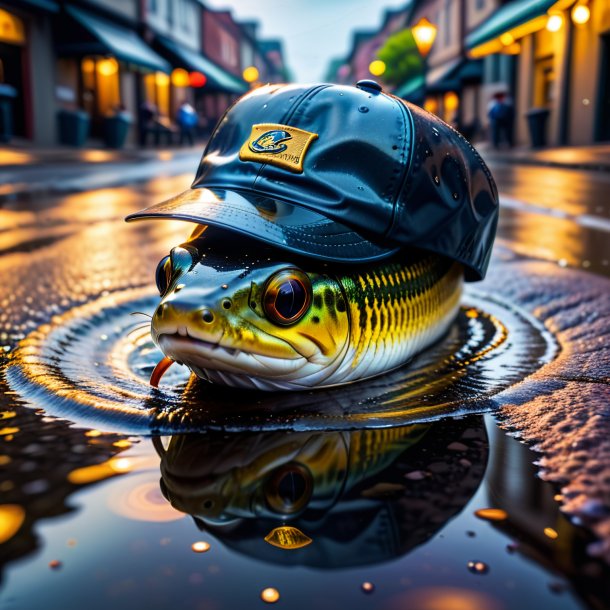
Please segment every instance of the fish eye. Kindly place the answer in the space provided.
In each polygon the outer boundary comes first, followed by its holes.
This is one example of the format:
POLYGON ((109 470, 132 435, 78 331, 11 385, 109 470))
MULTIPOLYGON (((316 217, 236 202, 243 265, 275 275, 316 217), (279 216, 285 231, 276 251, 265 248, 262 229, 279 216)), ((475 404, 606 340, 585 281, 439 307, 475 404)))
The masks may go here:
POLYGON ((263 304, 265 313, 270 320, 276 324, 286 326, 296 323, 307 311, 311 302, 311 284, 307 275, 297 269, 288 269, 275 274, 268 280, 263 293, 263 304))
POLYGON ((163 258, 159 263, 156 270, 155 277, 157 287, 161 296, 163 296, 167 290, 170 282, 171 276, 171 262, 169 254, 163 258))
POLYGON ((275 470, 265 484, 265 497, 268 507, 275 512, 286 515, 297 513, 307 506, 311 498, 313 490, 313 480, 310 471, 298 463, 290 463, 275 470))

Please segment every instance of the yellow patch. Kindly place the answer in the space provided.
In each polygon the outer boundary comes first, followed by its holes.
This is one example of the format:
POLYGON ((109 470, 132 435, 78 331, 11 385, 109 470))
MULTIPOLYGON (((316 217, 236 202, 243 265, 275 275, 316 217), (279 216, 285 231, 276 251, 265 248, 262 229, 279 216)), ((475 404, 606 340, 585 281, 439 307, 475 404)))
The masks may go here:
POLYGON ((253 125, 250 136, 240 149, 239 158, 243 161, 252 161, 260 163, 267 163, 297 173, 303 173, 303 162, 306 154, 312 142, 318 138, 318 134, 313 133, 286 125, 268 123, 253 125))

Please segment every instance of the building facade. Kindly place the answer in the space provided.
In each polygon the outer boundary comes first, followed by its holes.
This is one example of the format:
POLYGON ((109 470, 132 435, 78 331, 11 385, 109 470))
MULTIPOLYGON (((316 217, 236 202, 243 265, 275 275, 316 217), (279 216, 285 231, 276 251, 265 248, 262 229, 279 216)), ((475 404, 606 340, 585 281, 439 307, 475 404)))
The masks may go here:
POLYGON ((99 143, 115 146, 124 141, 136 143, 150 125, 170 138, 176 131, 175 122, 178 109, 184 101, 195 106, 204 125, 211 128, 229 104, 252 86, 242 77, 245 67, 257 67, 257 83, 282 80, 285 74, 281 41, 259 41, 256 23, 242 24, 234 20, 230 11, 211 11, 199 0, 0 0, 0 141, 9 141, 11 137, 23 138, 39 145, 99 143), (123 135, 117 140, 117 127, 122 125, 123 135))

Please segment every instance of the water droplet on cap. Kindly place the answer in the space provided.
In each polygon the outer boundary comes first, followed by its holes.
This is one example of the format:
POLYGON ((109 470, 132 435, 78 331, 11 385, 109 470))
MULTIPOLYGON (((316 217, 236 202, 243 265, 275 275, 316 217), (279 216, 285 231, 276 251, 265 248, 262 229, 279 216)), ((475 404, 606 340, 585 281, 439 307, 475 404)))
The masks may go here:
POLYGON ((361 586, 362 591, 366 593, 370 593, 374 592, 375 587, 373 583, 369 582, 363 582, 361 586))
POLYGON ((500 521, 505 520, 509 517, 505 510, 494 508, 485 508, 475 511, 475 516, 481 519, 491 521, 500 521))
POLYGON ((192 550, 197 553, 204 553, 210 550, 210 544, 204 541, 197 541, 191 545, 192 550))
POLYGON ((369 109, 368 107, 364 106, 360 106, 358 109, 359 112, 364 113, 368 113, 369 109))
POLYGON ((469 571, 476 574, 486 574, 489 570, 489 566, 483 562, 479 561, 469 561, 467 565, 469 571))
POLYGON ((269 587, 265 589, 261 592, 261 598, 264 602, 269 603, 275 603, 280 599, 280 595, 277 589, 269 587))

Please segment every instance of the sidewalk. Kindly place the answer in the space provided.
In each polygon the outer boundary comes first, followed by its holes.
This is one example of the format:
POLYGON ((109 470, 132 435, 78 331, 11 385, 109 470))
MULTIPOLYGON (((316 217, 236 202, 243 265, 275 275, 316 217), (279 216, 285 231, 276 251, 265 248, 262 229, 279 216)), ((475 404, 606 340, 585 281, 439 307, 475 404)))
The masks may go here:
POLYGON ((498 163, 521 164, 584 170, 610 172, 610 143, 587 146, 572 146, 537 149, 522 147, 517 147, 510 149, 494 149, 489 142, 476 143, 476 147, 485 161, 491 164, 498 163))
POLYGON ((195 172, 205 144, 201 142, 189 148, 139 149, 111 150, 107 149, 74 149, 65 147, 49 148, 34 148, 22 145, 0 147, 0 204, 18 197, 54 195, 100 188, 106 188, 146 180, 158 175, 173 175, 183 172, 195 172))

